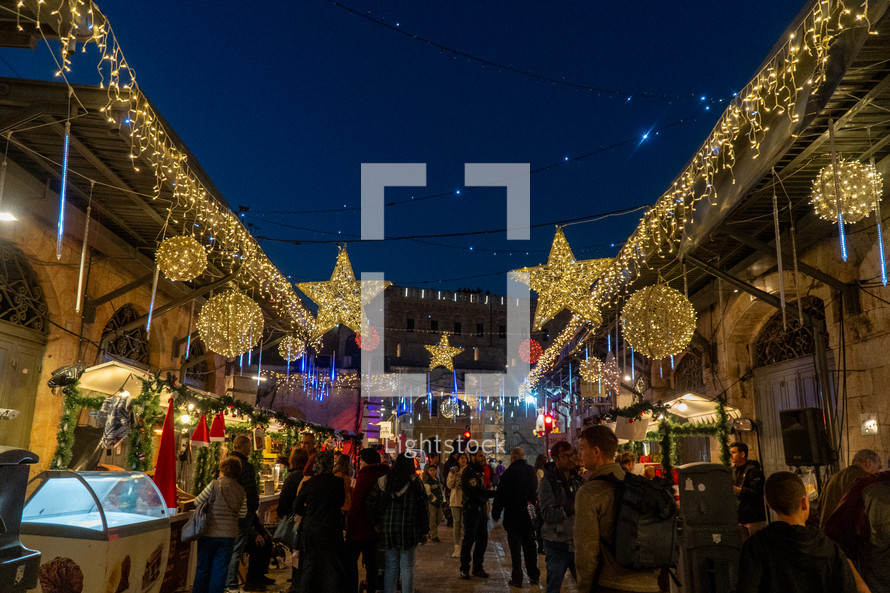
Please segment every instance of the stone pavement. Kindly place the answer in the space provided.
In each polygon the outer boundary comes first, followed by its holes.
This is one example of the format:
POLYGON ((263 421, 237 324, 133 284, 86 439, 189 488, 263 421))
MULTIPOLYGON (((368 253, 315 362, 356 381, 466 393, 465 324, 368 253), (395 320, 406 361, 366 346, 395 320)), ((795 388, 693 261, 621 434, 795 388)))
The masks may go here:
MULTIPOLYGON (((437 529, 441 543, 431 542, 417 549, 415 569, 415 593, 517 593, 521 592, 544 593, 545 575, 544 555, 538 555, 538 565, 541 572, 541 586, 529 585, 527 575, 524 575, 524 585, 522 589, 508 587, 508 582, 510 578, 511 566, 505 531, 501 524, 493 524, 489 521, 489 544, 485 555, 484 569, 491 575, 487 580, 473 577, 469 580, 459 580, 459 560, 451 557, 453 551, 452 530, 442 525, 437 529)), ((290 584, 286 581, 290 576, 290 568, 270 571, 269 576, 276 578, 277 584, 268 588, 269 592, 288 591, 290 584)), ((568 571, 560 593, 577 593, 577 586, 568 571)))

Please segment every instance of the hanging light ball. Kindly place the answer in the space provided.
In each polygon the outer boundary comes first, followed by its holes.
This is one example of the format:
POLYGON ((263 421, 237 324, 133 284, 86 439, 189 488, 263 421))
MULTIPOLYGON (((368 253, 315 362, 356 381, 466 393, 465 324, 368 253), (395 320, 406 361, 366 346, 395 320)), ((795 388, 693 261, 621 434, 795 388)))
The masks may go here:
POLYGON ((380 340, 379 332, 372 326, 368 326, 367 337, 364 339, 360 333, 356 333, 354 337, 354 341, 359 348, 365 351, 373 351, 379 346, 380 340))
POLYGON ((293 335, 288 335, 283 338, 279 344, 279 353, 284 360, 292 362, 300 359, 303 355, 305 346, 305 342, 293 335))
POLYGON ((543 353, 543 350, 539 342, 533 339, 529 338, 520 343, 518 350, 520 358, 523 362, 531 364, 536 364, 543 353))
MULTIPOLYGON (((882 193, 882 178, 873 165, 852 161, 840 161, 837 168, 840 193, 840 201, 844 222, 855 223, 869 215, 875 209, 875 195, 879 200, 882 193)), ((816 213, 820 218, 837 223, 837 199, 833 166, 829 165, 822 168, 813 183, 811 198, 816 213)))
POLYGON ((459 414, 459 402, 453 396, 442 399, 439 405, 439 414, 444 417, 450 419, 459 414))
POLYGON ((262 335, 264 324, 262 311, 255 301, 236 290, 230 290, 213 297, 205 303, 200 312, 197 325, 200 336, 207 348, 216 353, 228 357, 238 356, 254 347, 262 335))
POLYGON ((175 281, 187 281, 195 279, 203 273, 207 266, 207 255, 203 246, 193 236, 178 236, 168 238, 162 241, 156 252, 156 260, 159 268, 166 278, 175 281))
POLYGON ((623 333, 626 340, 637 352, 654 359, 662 359, 683 352, 691 340, 696 328, 696 315, 692 303, 680 292, 668 286, 660 284, 646 287, 634 293, 623 307, 622 316, 623 333))
POLYGON ((595 382, 602 378, 603 375, 604 365, 602 361, 595 357, 591 357, 580 362, 579 369, 579 373, 584 380, 591 383, 595 382))

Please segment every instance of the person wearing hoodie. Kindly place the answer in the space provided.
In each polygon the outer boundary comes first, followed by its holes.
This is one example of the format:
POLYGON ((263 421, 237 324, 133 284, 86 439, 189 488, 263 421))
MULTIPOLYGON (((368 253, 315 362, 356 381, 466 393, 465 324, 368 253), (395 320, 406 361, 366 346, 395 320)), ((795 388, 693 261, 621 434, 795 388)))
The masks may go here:
POLYGON ((631 570, 619 565, 612 551, 614 545, 617 519, 617 485, 605 477, 610 474, 618 481, 622 481, 627 473, 615 460, 618 442, 615 432, 603 425, 593 425, 584 429, 578 437, 578 448, 582 463, 590 473, 590 480, 577 491, 575 501, 574 547, 578 586, 578 590, 583 592, 612 593, 616 592, 659 593, 658 570, 631 570))
POLYGON ((472 575, 481 578, 488 578, 489 574, 483 568, 484 555, 488 545, 488 502, 495 494, 485 487, 483 466, 486 462, 485 454, 481 448, 470 454, 471 461, 463 471, 461 476, 463 525, 463 535, 460 558, 460 579, 470 579, 471 558, 472 554, 472 575))
POLYGON ((463 521, 462 506, 463 492, 461 486, 461 476, 468 463, 467 454, 461 453, 455 458, 455 464, 448 470, 447 483, 447 487, 449 490, 449 504, 453 521, 453 534, 454 550, 451 558, 459 558, 463 534, 463 521))
POLYGON ((778 520, 753 534, 742 546, 738 575, 737 593, 856 593, 857 585, 853 570, 844 553, 837 545, 814 526, 807 527, 806 522, 811 508, 803 481, 795 474, 783 471, 774 473, 767 479, 764 487, 767 504, 776 512, 778 520))
POLYGON ((389 474, 378 479, 366 502, 375 523, 379 525, 382 537, 382 546, 385 552, 384 593, 395 593, 401 575, 401 593, 414 593, 414 577, 415 553, 418 544, 425 544, 428 540, 429 526, 428 501, 421 481, 415 473, 414 456, 402 453, 397 457, 389 474))
POLYGON ((507 534, 508 545, 511 557, 512 572, 509 584, 515 587, 522 587, 523 580, 522 565, 522 556, 525 556, 526 569, 531 585, 539 584, 540 572, 537 565, 537 553, 531 516, 528 509, 536 500, 537 477, 534 468, 525 462, 523 449, 517 447, 510 451, 511 464, 503 473, 497 488, 492 508, 492 518, 497 523, 503 510, 503 524, 507 534))
POLYGON ((360 453, 360 462, 352 497, 352 503, 347 516, 346 540, 350 555, 349 569, 357 571, 357 563, 360 555, 365 566, 367 591, 376 591, 378 574, 377 553, 379 536, 369 518, 365 505, 368 496, 379 478, 388 474, 389 466, 381 462, 379 452, 372 448, 365 448, 360 453))
POLYGON ((574 502, 576 494, 583 484, 582 480, 575 470, 577 455, 571 444, 566 441, 557 441, 550 451, 554 461, 543 466, 544 475, 538 483, 537 494, 541 522, 546 570, 546 593, 559 593, 567 569, 577 581, 574 557, 574 502))

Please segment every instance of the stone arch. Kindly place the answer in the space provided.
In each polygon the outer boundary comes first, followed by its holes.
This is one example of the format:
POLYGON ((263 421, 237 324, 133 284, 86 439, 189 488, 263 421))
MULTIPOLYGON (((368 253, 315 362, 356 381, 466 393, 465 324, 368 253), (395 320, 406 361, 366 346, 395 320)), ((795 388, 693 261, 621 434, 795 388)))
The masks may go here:
POLYGON ((43 337, 48 333, 49 323, 49 311, 41 284, 35 272, 28 262, 26 256, 19 248, 9 241, 0 240, 0 321, 29 330, 43 337))
POLYGON ((784 323, 781 311, 776 311, 761 327, 751 343, 752 366, 755 368, 779 363, 784 361, 811 355, 815 352, 815 342, 812 328, 801 324, 796 313, 799 301, 802 305, 804 312, 811 317, 825 319, 825 306, 823 300, 813 296, 807 296, 788 303, 787 318, 784 323))

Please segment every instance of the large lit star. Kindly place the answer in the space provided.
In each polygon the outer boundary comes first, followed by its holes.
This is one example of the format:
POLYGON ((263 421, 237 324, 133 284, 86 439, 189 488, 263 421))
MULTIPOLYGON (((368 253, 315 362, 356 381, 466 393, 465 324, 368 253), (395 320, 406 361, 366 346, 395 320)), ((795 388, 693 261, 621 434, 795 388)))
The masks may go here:
POLYGON ((358 333, 361 329, 363 307, 388 286, 392 283, 388 281, 356 281, 354 273, 346 249, 341 247, 330 281, 297 283, 298 288, 319 306, 313 338, 317 338, 336 326, 341 324, 358 333))
POLYGON ((443 334, 438 345, 425 345, 431 356, 429 369, 432 370, 439 366, 443 366, 449 370, 454 371, 453 358, 463 351, 463 348, 450 346, 448 334, 443 334))
POLYGON ((597 305, 590 293, 590 287, 610 263, 611 259, 576 260, 560 226, 556 232, 549 256, 547 264, 512 271, 513 278, 530 286, 538 295, 538 301, 535 313, 534 330, 540 330, 544 324, 561 311, 567 309, 587 321, 597 324, 601 323, 601 314, 597 305))

